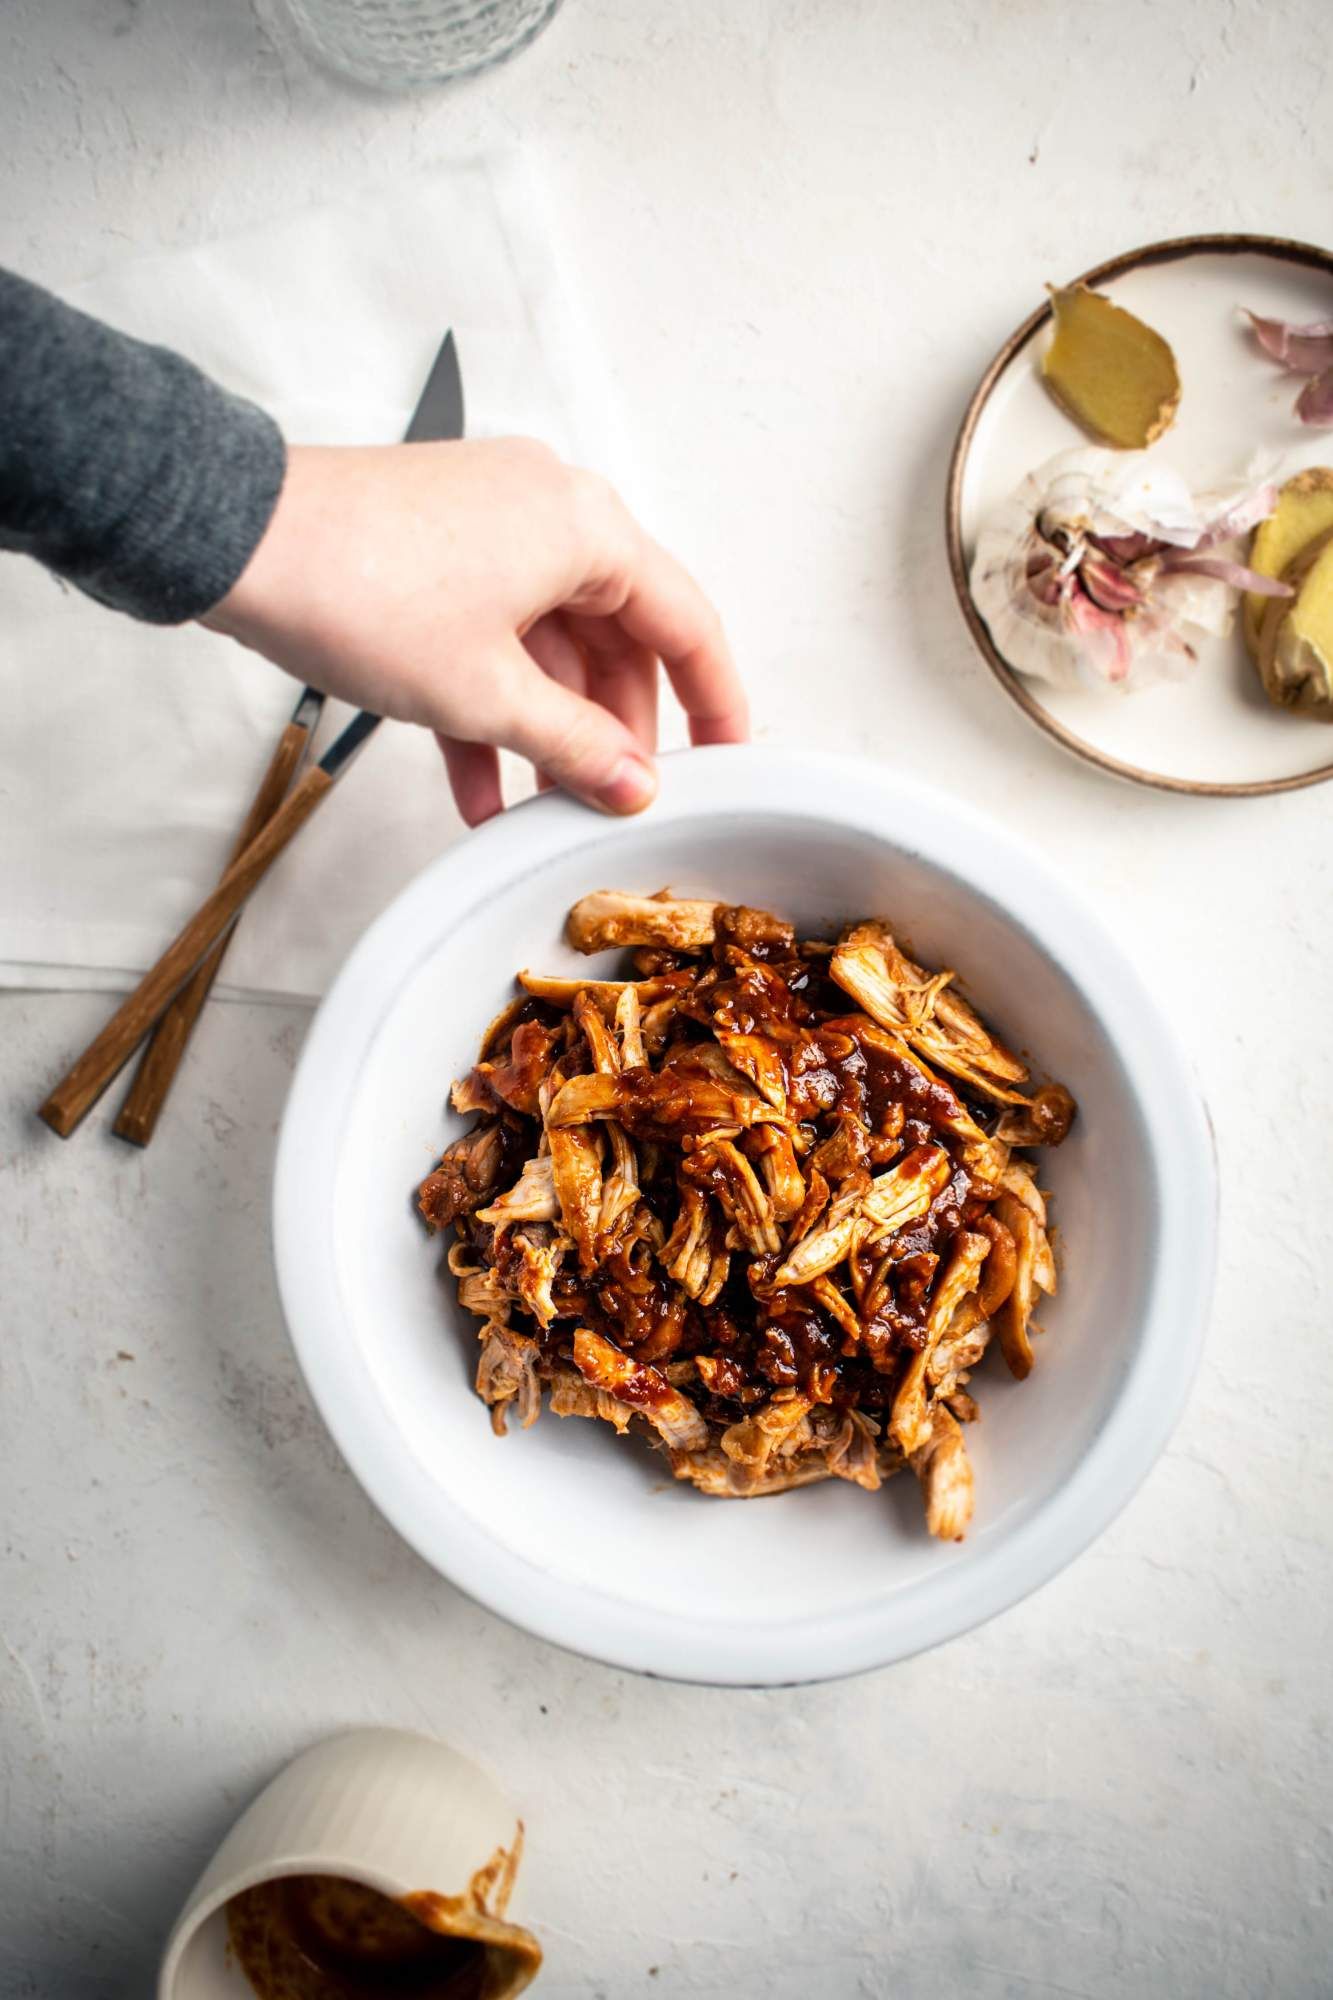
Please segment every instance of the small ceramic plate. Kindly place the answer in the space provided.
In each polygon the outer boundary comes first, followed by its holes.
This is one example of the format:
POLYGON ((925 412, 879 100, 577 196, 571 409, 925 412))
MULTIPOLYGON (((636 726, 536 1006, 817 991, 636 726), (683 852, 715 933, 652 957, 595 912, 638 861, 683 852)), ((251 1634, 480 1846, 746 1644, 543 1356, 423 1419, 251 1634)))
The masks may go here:
MULTIPOLYGON (((1072 752, 1121 778, 1194 795, 1249 795, 1293 789, 1333 777, 1333 727, 1278 711, 1267 700, 1236 625, 1225 640, 1197 636, 1198 664, 1189 679, 1127 695, 1067 691, 1015 672, 998 652, 971 599, 967 578, 978 526, 1024 477, 1051 456, 1089 441, 1048 395, 1040 376, 1040 359, 1050 340, 1050 308, 1044 304, 1007 340, 984 374, 964 416, 950 468, 946 528, 952 576, 968 626, 1001 687, 1038 726, 1072 752)), ((1264 356, 1237 308, 1304 323, 1333 314, 1333 252, 1261 235, 1183 237, 1129 252, 1084 273, 1081 280, 1145 320, 1170 342, 1179 362, 1183 393, 1177 420, 1151 450, 1199 491, 1244 475, 1256 459, 1270 475, 1283 478, 1307 466, 1333 465, 1333 431, 1304 428, 1292 412, 1301 383, 1264 356)))

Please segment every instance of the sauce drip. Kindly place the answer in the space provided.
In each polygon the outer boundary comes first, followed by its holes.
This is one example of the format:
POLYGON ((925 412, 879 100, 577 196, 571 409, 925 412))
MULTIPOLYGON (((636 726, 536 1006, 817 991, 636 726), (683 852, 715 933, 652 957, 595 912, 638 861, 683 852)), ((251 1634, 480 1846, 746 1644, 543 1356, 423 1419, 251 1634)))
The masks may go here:
POLYGON ((259 2000, 482 2000, 487 1985, 488 1948, 475 1940, 442 1935, 408 1907, 355 1882, 333 1876, 305 1875, 265 1882, 231 1899, 226 1908, 231 1949, 259 2000))

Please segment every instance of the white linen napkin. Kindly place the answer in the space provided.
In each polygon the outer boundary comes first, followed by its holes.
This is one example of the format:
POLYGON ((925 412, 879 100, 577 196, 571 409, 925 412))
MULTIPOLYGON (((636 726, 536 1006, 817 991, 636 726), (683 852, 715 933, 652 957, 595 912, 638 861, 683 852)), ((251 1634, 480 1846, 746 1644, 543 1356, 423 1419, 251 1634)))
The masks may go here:
MULTIPOLYGON (((528 433, 615 477, 619 469, 600 365, 562 287, 534 175, 523 155, 510 152, 441 165, 400 184, 197 249, 132 261, 67 294, 71 302, 135 335, 181 350, 224 384, 269 409, 293 443, 384 442, 401 438, 446 330, 456 333, 470 436, 528 433)), ((0 556, 0 984, 59 988, 133 985, 212 886, 298 690, 288 675, 198 627, 150 628, 92 604, 24 558, 0 556)), ((461 830, 428 733, 386 723, 249 903, 216 990, 232 997, 318 997, 359 932, 404 882, 461 830)), ((330 702, 318 737, 318 752, 349 713, 330 702)), ((524 782, 515 764, 505 773, 511 798, 524 782)))

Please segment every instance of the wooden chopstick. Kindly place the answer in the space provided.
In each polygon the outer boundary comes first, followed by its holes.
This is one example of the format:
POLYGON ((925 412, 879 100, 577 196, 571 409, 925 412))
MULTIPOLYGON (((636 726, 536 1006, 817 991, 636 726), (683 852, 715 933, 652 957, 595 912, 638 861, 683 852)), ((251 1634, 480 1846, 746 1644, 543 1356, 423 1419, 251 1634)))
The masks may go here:
MULTIPOLYGON (((112 1128, 117 1135, 143 1148, 149 1144, 187 1045, 236 929, 234 923, 220 938, 174 998, 153 1029, 126 1098, 112 1128)), ((308 688, 293 718, 286 725, 229 856, 228 868, 238 859, 278 809, 306 752, 323 697, 312 704, 308 688)))
POLYGON ((307 770, 166 951, 40 1106, 39 1114, 61 1138, 71 1135, 221 936, 225 934, 253 889, 325 798, 338 777, 379 721, 363 711, 351 722, 317 765, 307 770))

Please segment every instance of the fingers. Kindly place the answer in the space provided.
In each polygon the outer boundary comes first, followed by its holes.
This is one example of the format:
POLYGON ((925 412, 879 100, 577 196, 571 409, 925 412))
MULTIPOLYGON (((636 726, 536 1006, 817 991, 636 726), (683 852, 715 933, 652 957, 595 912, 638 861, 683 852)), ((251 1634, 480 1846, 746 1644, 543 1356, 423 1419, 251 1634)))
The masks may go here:
POLYGON ((658 661, 649 648, 623 642, 614 657, 593 657, 589 662, 588 696, 604 706, 630 729, 641 749, 650 754, 656 748, 658 720, 658 661))
MULTIPOLYGON (((587 669, 583 650, 570 634, 558 613, 552 613, 540 619, 524 636, 524 646, 540 668, 554 680, 580 695, 587 693, 587 669)), ((538 792, 554 789, 554 780, 540 768, 535 773, 538 792)))
POLYGON ((567 627, 559 613, 551 613, 539 619, 523 636, 524 647, 545 673, 561 684, 580 694, 586 691, 587 668, 584 649, 567 627))
POLYGON ((627 632, 659 654, 675 693, 689 720, 691 742, 698 744, 743 742, 749 734, 749 704, 716 610, 691 576, 664 550, 644 536, 644 557, 618 619, 627 632))
POLYGON ((586 482, 584 511, 588 580, 569 600, 569 610, 618 619, 627 636, 660 658, 689 720, 691 740, 698 744, 743 741, 749 732, 748 702, 714 607, 685 568, 641 531, 613 492, 599 480, 586 482))
POLYGON ((656 773, 628 727, 611 712, 534 668, 532 661, 516 646, 523 670, 514 673, 505 726, 499 733, 500 742, 527 758, 555 782, 597 808, 617 813, 635 812, 648 804, 656 792, 656 773))
POLYGON ((568 624, 586 662, 584 692, 624 722, 645 752, 651 755, 657 744, 658 661, 651 649, 631 639, 615 619, 580 617, 571 613, 568 624))
POLYGON ((470 828, 476 826, 504 809, 497 751, 488 744, 465 742, 437 733, 437 741, 442 752, 452 792, 461 817, 470 828))
MULTIPOLYGON (((659 659, 686 713, 691 740, 698 745, 742 741, 748 733, 748 703, 715 609, 683 567, 643 533, 605 481, 560 468, 558 512, 569 529, 556 567, 564 574, 533 610, 549 607, 522 636, 507 638, 481 661, 473 653, 467 696, 433 718, 529 758, 544 789, 553 782, 603 810, 630 813, 646 805, 657 791, 652 755, 656 740, 659 659)), ((440 738, 459 809, 471 825, 501 809, 502 795, 494 752, 450 732, 440 738)))

